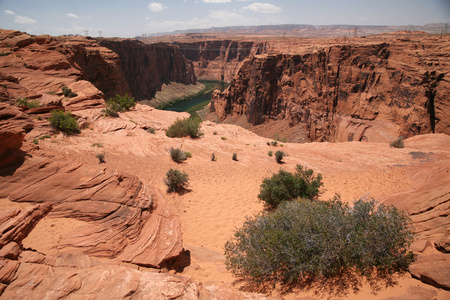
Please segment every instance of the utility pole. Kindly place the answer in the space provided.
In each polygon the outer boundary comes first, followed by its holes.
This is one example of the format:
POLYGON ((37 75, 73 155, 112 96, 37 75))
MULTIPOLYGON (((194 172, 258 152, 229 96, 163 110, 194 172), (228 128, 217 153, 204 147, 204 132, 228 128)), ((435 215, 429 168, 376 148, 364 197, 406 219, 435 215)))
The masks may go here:
POLYGON ((99 37, 102 37, 102 31, 100 30, 98 31, 99 37))
POLYGON ((88 32, 89 32, 87 29, 83 31, 85 31, 85 36, 88 36, 88 32))

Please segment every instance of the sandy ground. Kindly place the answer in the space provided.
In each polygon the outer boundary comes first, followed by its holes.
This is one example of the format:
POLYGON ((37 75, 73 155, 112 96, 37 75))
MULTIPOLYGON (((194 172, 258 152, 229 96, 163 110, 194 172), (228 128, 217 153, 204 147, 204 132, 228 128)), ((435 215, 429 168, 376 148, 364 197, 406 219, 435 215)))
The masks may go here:
MULTIPOLYGON (((315 143, 305 144, 283 143, 283 147, 267 146, 269 139, 260 137, 238 126, 209 123, 203 123, 202 130, 205 134, 199 139, 171 139, 166 137, 163 129, 181 114, 169 112, 162 117, 147 109, 144 113, 138 105, 137 111, 124 113, 114 126, 101 122, 94 123, 78 137, 65 137, 57 135, 39 142, 40 149, 48 151, 67 154, 90 163, 98 163, 96 153, 105 152, 106 166, 137 175, 142 180, 160 189, 173 211, 181 220, 185 248, 191 252, 191 265, 182 272, 199 282, 234 287, 237 280, 226 270, 223 253, 224 244, 243 223, 246 217, 251 216, 263 210, 263 205, 257 198, 262 180, 283 169, 293 171, 297 164, 305 165, 324 175, 324 191, 320 199, 329 199, 337 192, 344 201, 351 201, 365 195, 381 199, 388 194, 414 188, 411 174, 425 162, 413 158, 410 151, 422 151, 429 154, 427 162, 439 158, 450 159, 450 139, 447 135, 425 149, 427 138, 414 138, 407 140, 405 149, 395 149, 383 144, 351 142, 345 143, 315 143), (184 195, 168 194, 163 179, 168 168, 175 168, 188 173, 190 178, 190 191, 184 195), (168 152, 171 146, 192 152, 193 157, 180 164, 173 162, 168 152), (283 151, 287 154, 284 164, 276 164, 274 157, 268 157, 268 151, 283 151), (156 134, 151 134, 138 127, 143 124, 153 124, 157 129, 156 134), (237 153, 238 161, 232 161, 232 153, 237 153), (216 155, 217 161, 211 161, 212 152, 216 155), (114 130, 119 125, 126 129, 114 130), (100 143, 101 147, 91 146, 95 143, 100 143)), ((24 242, 24 246, 33 248, 45 253, 55 252, 54 246, 64 234, 85 223, 71 219, 58 219, 44 218, 24 242)), ((431 287, 406 275, 398 279, 398 285, 382 290, 375 296, 366 284, 359 293, 348 295, 345 299, 377 299, 404 294, 410 286, 422 287, 438 292, 438 299, 450 299, 450 293, 431 287)), ((315 295, 313 291, 304 292, 298 291, 284 296, 289 299, 315 295)), ((16 205, 3 198, 0 202, 0 210, 16 205)))

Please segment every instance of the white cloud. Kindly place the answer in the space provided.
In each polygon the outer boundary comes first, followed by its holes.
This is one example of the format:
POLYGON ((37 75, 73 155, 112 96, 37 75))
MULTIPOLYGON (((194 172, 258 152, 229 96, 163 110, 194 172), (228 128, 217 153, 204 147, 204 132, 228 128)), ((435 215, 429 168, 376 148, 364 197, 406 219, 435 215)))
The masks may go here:
POLYGON ((282 11, 282 8, 268 3, 262 3, 256 2, 246 7, 246 9, 249 9, 255 12, 262 13, 278 13, 282 11))
POLYGON ((227 21, 230 22, 244 20, 244 16, 228 10, 211 10, 209 17, 210 18, 213 20, 227 21))
POLYGON ((79 19, 78 18, 80 17, 78 15, 71 13, 67 13, 66 15, 71 18, 79 19))
POLYGON ((163 4, 155 2, 151 2, 148 6, 148 9, 151 11, 156 12, 160 12, 164 10, 167 7, 163 6, 163 4))
POLYGON ((229 3, 232 1, 230 0, 202 0, 202 2, 207 3, 229 3))
POLYGON ((4 13, 8 15, 15 15, 15 13, 13 11, 9 10, 4 10, 4 13))
POLYGON ((17 24, 35 24, 37 21, 27 16, 21 16, 17 15, 14 22, 17 24))

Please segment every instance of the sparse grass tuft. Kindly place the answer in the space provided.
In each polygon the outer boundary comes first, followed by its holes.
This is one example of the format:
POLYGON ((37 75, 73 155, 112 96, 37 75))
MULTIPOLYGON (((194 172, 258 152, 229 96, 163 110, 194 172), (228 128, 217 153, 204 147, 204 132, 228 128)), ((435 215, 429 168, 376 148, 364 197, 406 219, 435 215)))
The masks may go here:
POLYGON ((100 153, 96 155, 96 158, 98 158, 100 164, 101 163, 105 163, 105 153, 103 152, 104 153, 100 153))

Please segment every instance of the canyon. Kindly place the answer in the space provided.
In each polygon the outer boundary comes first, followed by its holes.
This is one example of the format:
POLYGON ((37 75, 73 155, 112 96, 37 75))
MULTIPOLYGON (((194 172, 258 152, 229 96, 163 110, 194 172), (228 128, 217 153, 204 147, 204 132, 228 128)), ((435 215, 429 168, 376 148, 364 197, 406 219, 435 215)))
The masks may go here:
POLYGON ((284 295, 275 290, 269 295, 250 290, 226 270, 222 247, 247 218, 264 210, 257 198, 261 181, 281 168, 267 152, 280 149, 288 154, 282 168, 291 172, 297 164, 307 165, 324 176, 324 190, 319 199, 327 200, 337 192, 347 203, 367 194, 383 203, 394 205, 409 214, 418 237, 411 247, 417 258, 408 273, 397 277, 397 284, 374 292, 365 283, 358 292, 349 291, 344 297, 350 299, 443 299, 449 297, 450 282, 449 233, 450 141, 448 129, 448 37, 388 35, 362 39, 291 40, 281 38, 273 41, 231 40, 149 45, 135 40, 70 37, 31 36, 17 31, 0 30, 0 138, 0 299, 105 297, 147 299, 281 299, 339 297, 344 295, 320 294, 313 290, 294 290, 284 295), (114 95, 128 93, 138 99, 147 99, 169 84, 195 85, 197 78, 231 81, 224 93, 216 92, 210 106, 210 118, 223 122, 204 121, 201 126, 202 136, 198 139, 166 137, 165 131, 177 118, 187 118, 189 114, 158 110, 138 103, 131 111, 120 113, 118 118, 104 117, 105 100, 114 95), (48 121, 51 110, 72 111, 82 129, 78 135, 66 135, 51 128, 48 121), (167 192, 162 178, 171 167, 188 173, 190 178, 189 192, 180 195, 167 192), (184 163, 178 165, 170 159, 169 148, 180 148, 194 155, 184 163), (275 132, 287 137, 288 141, 277 147, 269 145, 275 132), (391 148, 388 142, 400 135, 405 137, 405 148, 391 148), (34 108, 18 105, 15 100, 25 98, 40 104, 34 108), (70 88, 77 95, 69 99, 62 94, 62 86, 70 88), (105 155, 105 162, 100 164, 95 155, 105 155), (238 162, 230 159, 237 152, 238 162), (213 152, 218 161, 210 161, 213 152))

